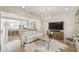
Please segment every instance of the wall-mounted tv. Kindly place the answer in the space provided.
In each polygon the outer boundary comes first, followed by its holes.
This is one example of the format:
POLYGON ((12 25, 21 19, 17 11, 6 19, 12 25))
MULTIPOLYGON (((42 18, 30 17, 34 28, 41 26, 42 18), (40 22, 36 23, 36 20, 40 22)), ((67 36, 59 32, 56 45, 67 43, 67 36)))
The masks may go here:
POLYGON ((49 25, 49 29, 58 30, 63 30, 63 22, 50 22, 49 25))

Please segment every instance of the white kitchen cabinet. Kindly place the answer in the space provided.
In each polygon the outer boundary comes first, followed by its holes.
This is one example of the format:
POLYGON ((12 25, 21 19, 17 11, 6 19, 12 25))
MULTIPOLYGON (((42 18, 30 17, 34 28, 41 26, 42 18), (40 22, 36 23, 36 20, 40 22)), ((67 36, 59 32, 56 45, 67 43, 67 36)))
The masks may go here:
POLYGON ((12 30, 13 29, 19 29, 19 21, 18 21, 14 19, 15 20, 11 19, 8 19, 4 18, 6 19, 2 18, 2 24, 4 29, 12 30))

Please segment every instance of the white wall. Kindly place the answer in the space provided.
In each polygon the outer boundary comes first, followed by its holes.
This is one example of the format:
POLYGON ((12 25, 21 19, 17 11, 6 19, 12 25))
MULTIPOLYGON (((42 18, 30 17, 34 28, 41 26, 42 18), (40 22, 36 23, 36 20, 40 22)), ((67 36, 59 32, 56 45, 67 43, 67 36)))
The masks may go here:
POLYGON ((47 20, 44 21, 44 29, 42 30, 45 30, 45 33, 48 29, 48 23, 50 22, 54 22, 58 21, 56 22, 60 21, 64 21, 64 37, 72 37, 73 33, 75 33, 75 15, 72 13, 68 13, 70 14, 64 14, 53 16, 52 15, 51 19, 47 20))
POLYGON ((0 20, 0 51, 1 49, 1 18, 0 20))
POLYGON ((56 19, 63 20, 64 22, 64 37, 72 37, 73 33, 75 33, 75 15, 71 13, 69 14, 65 14, 57 16, 56 15, 56 19))

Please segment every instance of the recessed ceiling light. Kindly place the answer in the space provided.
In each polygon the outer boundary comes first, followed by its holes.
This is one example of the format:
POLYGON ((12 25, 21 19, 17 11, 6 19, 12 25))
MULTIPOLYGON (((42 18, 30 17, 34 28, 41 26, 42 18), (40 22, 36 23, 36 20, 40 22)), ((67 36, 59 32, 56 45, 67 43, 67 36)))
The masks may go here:
POLYGON ((25 6, 22 6, 22 8, 25 8, 25 6))
POLYGON ((66 12, 68 9, 69 8, 65 8, 66 12))

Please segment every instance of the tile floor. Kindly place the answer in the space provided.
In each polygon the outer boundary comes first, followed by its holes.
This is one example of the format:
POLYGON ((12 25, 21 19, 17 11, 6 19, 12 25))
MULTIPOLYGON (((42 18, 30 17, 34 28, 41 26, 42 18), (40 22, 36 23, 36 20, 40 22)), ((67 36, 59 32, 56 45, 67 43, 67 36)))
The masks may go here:
MULTIPOLYGON (((68 47, 67 45, 63 43, 53 39, 49 42, 49 49, 48 46, 48 42, 44 40, 38 40, 29 44, 26 44, 24 50, 25 48, 25 52, 62 52, 66 51, 67 52, 66 50, 68 47)), ((73 52, 69 47, 70 52, 72 51, 73 52)), ((68 50, 68 52, 69 52, 69 51, 68 50)))

